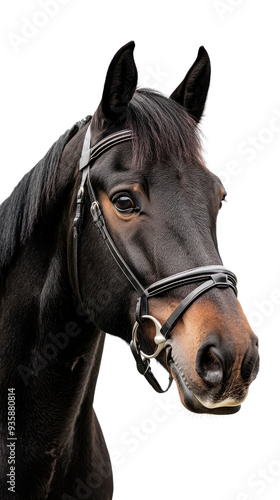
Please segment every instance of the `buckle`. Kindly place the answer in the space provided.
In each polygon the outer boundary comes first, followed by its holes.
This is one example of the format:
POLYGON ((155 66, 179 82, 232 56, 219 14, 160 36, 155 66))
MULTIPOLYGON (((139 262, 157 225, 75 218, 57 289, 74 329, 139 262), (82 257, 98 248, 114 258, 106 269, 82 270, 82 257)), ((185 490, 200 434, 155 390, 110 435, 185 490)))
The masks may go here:
POLYGON ((77 196, 77 203, 81 203, 83 201, 84 193, 84 188, 85 187, 81 186, 78 191, 77 196))
POLYGON ((90 210, 93 220, 97 227, 104 240, 106 240, 107 236, 106 232, 106 228, 103 216, 103 214, 99 203, 96 199, 91 205, 90 210))
POLYGON ((154 324, 156 329, 156 333, 154 339, 154 341, 157 346, 156 350, 155 351, 152 355, 149 355, 145 353, 138 348, 138 341, 137 332, 139 327, 139 323, 136 321, 133 328, 132 335, 132 342, 134 346, 134 348, 138 350, 143 357, 148 360, 154 358, 156 358, 159 354, 166 346, 166 339, 161 332, 161 327, 162 327, 160 323, 157 319, 152 316, 148 315, 143 315, 141 319, 150 319, 154 324))
POLYGON ((162 389, 161 386, 153 374, 150 365, 150 358, 156 357, 159 352, 166 346, 166 339, 162 335, 159 330, 160 323, 156 319, 151 316, 146 315, 142 317, 150 319, 156 324, 156 332, 155 341, 158 345, 156 352, 150 356, 143 353, 140 349, 137 337, 137 330, 139 326, 138 321, 134 325, 132 335, 132 339, 130 343, 130 347, 133 355, 135 359, 138 372, 145 377, 148 382, 153 388, 156 392, 161 393, 167 392, 172 383, 173 379, 172 375, 169 373, 169 381, 168 385, 166 389, 162 389))
POLYGON ((100 220, 102 213, 100 206, 98 201, 94 201, 91 205, 90 210, 92 216, 95 223, 96 223, 100 220))

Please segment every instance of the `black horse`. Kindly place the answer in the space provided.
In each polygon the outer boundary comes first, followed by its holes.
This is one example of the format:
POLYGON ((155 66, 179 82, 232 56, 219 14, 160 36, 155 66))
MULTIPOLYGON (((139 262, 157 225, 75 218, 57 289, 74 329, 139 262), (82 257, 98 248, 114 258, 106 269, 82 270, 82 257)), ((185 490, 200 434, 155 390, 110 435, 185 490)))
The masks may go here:
POLYGON ((204 110, 210 79, 210 60, 204 48, 200 48, 197 59, 182 82, 169 98, 150 90, 136 90, 137 72, 133 57, 134 42, 119 49, 109 66, 101 102, 95 114, 78 123, 57 140, 44 158, 27 174, 0 208, 1 234, 0 248, 1 288, 0 344, 1 404, 1 499, 34 500, 112 499, 113 486, 110 460, 100 426, 92 406, 106 331, 130 342, 138 369, 158 392, 162 391, 149 366, 149 357, 154 356, 169 372, 170 380, 175 379, 182 402, 191 411, 203 413, 232 413, 238 410, 258 369, 257 339, 251 330, 236 297, 236 277, 222 266, 216 240, 216 218, 226 194, 220 180, 206 168, 201 155, 198 125, 204 110))

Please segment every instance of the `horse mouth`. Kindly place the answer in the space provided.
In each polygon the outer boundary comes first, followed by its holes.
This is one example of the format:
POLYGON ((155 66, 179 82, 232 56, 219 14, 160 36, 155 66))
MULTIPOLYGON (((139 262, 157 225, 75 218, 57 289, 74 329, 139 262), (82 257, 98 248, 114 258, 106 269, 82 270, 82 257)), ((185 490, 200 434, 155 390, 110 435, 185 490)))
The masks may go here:
POLYGON ((230 402, 228 399, 229 405, 227 406, 218 406, 212 405, 206 406, 201 402, 197 396, 195 396, 186 383, 185 378, 182 374, 170 354, 168 361, 171 371, 173 377, 177 384, 178 389, 181 400, 184 406, 189 410, 195 413, 203 413, 221 415, 228 415, 236 413, 240 410, 241 404, 234 402, 230 402))

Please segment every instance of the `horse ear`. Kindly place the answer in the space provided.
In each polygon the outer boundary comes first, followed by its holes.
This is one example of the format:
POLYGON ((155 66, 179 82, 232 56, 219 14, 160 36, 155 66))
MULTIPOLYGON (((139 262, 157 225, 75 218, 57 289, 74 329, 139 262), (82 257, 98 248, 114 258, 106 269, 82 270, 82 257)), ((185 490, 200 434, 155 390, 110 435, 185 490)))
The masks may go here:
POLYGON ((130 42, 125 45, 116 53, 109 66, 106 77, 101 103, 101 107, 103 115, 106 119, 114 122, 124 116, 126 111, 127 106, 135 91, 137 83, 137 69, 133 57, 133 53, 135 46, 135 42, 130 42))
POLYGON ((199 123, 203 113, 209 87, 211 70, 210 61, 208 54, 204 47, 202 45, 199 49, 197 58, 184 79, 172 94, 170 98, 187 108, 190 115, 199 123))

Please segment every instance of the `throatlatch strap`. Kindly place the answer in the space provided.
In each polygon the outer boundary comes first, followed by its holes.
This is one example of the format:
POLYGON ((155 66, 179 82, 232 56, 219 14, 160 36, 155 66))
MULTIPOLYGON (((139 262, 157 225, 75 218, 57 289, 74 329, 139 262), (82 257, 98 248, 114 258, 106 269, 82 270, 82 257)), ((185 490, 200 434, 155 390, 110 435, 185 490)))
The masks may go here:
POLYGON ((78 239, 80 227, 83 218, 84 198, 84 189, 85 183, 89 173, 90 147, 91 134, 89 125, 86 132, 83 145, 81 157, 79 163, 79 168, 82 172, 82 178, 79 190, 77 196, 77 201, 76 212, 75 217, 73 223, 73 239, 72 246, 73 244, 72 253, 72 269, 73 283, 75 291, 78 301, 82 304, 82 300, 79 283, 78 268, 78 239))
POLYGON ((82 170, 88 165, 90 157, 90 152, 91 152, 90 148, 91 134, 90 129, 90 125, 89 125, 86 132, 83 145, 82 152, 79 163, 79 170, 82 170))

